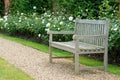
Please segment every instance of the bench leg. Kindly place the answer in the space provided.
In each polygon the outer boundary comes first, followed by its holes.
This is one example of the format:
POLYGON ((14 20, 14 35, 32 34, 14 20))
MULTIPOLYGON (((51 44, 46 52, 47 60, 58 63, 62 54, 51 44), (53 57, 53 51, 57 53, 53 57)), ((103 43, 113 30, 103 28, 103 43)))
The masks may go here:
POLYGON ((73 63, 75 63, 75 54, 73 54, 73 63))
POLYGON ((104 56, 104 72, 107 72, 108 68, 108 56, 107 51, 105 51, 104 56))
POLYGON ((52 46, 49 46, 49 60, 51 64, 52 62, 52 46))
POLYGON ((79 74, 79 54, 75 54, 75 74, 79 74))

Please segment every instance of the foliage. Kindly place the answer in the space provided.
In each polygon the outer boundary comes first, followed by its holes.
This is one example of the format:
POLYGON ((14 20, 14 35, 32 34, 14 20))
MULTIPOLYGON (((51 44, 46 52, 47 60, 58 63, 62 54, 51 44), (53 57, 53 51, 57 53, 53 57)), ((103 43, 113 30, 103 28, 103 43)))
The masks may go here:
POLYGON ((1 25, 0 30, 8 33, 12 35, 25 36, 29 38, 29 37, 33 37, 33 38, 41 40, 46 38, 45 37, 44 35, 46 35, 45 28, 45 26, 41 23, 42 19, 40 16, 35 13, 29 15, 22 13, 17 12, 17 13, 16 15, 12 15, 4 16, 5 17, 1 18, 0 23, 1 25))
POLYGON ((120 11, 117 12, 117 17, 120 18, 120 11))
MULTIPOLYGON (((8 33, 12 35, 22 35, 30 37, 35 37, 33 38, 38 39, 45 42, 46 43, 48 43, 48 35, 46 34, 46 30, 52 29, 50 30, 56 30, 60 31, 61 30, 65 30, 66 27, 66 30, 73 30, 73 24, 74 26, 73 17, 71 16, 69 17, 67 16, 58 15, 60 16, 54 16, 56 15, 55 13, 45 12, 44 14, 40 15, 36 14, 38 13, 29 14, 29 15, 24 13, 16 12, 18 13, 13 15, 11 14, 7 15, 9 16, 5 16, 2 18, 0 18, 0 30, 8 33), (54 27, 49 27, 52 26, 54 27)), ((67 36, 66 35, 64 39, 64 37, 61 39, 59 39, 60 35, 59 38, 57 35, 55 39, 56 40, 69 40, 69 37, 67 36)))
POLYGON ((44 13, 44 19, 42 20, 47 21, 46 28, 50 29, 51 30, 56 31, 67 30, 65 31, 69 30, 73 30, 74 22, 74 17, 72 16, 68 16, 61 12, 55 12, 57 13, 51 12, 53 13, 48 12, 44 13), (50 23, 49 27, 47 24, 49 24, 50 23))
POLYGON ((23 13, 32 13, 34 11, 35 12, 35 11, 39 13, 42 13, 46 11, 47 8, 47 10, 50 9, 52 7, 50 6, 51 5, 50 0, 11 0, 11 11, 12 13, 16 13, 18 11, 23 13), (34 10, 35 9, 35 10, 34 10))
POLYGON ((3 15, 4 11, 4 5, 3 0, 0 0, 0 15, 3 15))
POLYGON ((100 6, 100 1, 102 0, 97 0, 93 2, 92 0, 87 1, 89 0, 63 0, 61 1, 57 0, 56 3, 60 8, 61 9, 66 13, 64 14, 68 13, 66 14, 71 14, 75 17, 85 18, 89 18, 90 19, 95 17, 96 15, 97 17, 98 9, 99 4, 100 6), (98 6, 95 6, 96 5, 98 6))
MULTIPOLYGON (((47 16, 51 15, 52 16, 50 17, 46 17, 44 18, 48 20, 44 20, 47 21, 46 26, 46 30, 50 30, 49 29, 53 31, 73 31, 74 27, 74 21, 75 21, 73 16, 68 16, 63 14, 65 13, 61 12, 58 12, 56 13, 52 12, 52 14, 50 13, 45 13, 43 14, 47 16), (49 26, 47 25, 50 24, 49 26)), ((72 39, 72 36, 70 35, 64 35, 60 34, 62 35, 53 35, 54 38, 52 39, 59 41, 67 41, 72 39)))
POLYGON ((101 11, 99 14, 99 11, 107 10, 107 11, 104 11, 103 14, 104 12, 107 13, 108 10, 108 12, 109 14, 111 11, 111 9, 114 9, 115 5, 115 4, 114 0, 65 0, 59 1, 61 0, 56 0, 55 2, 58 7, 58 10, 63 11, 64 11, 65 14, 71 14, 75 17, 80 17, 78 18, 87 19, 85 18, 90 19, 98 19, 98 15, 99 17, 102 12, 101 11), (110 4, 111 6, 109 6, 110 4), (114 6, 113 8, 112 6, 113 6, 114 6), (104 10, 101 10, 102 9, 104 10))
POLYGON ((97 16, 101 19, 105 19, 108 18, 112 19, 115 15, 116 16, 117 9, 116 5, 110 5, 110 2, 107 0, 103 0, 101 5, 99 7, 100 11, 99 12, 99 16, 97 16))
POLYGON ((108 38, 109 42, 109 48, 108 46, 109 50, 109 63, 113 63, 119 65, 120 65, 120 52, 119 51, 120 47, 119 42, 120 44, 120 34, 119 36, 120 32, 120 21, 119 17, 118 19, 116 15, 118 11, 117 12, 117 8, 116 5, 112 6, 111 6, 109 1, 107 0, 103 0, 102 4, 98 7, 100 8, 99 15, 99 19, 108 19, 109 17, 110 21, 111 19, 110 24, 109 39, 108 38))
POLYGON ((120 65, 120 43, 119 45, 120 41, 120 34, 119 36, 120 32, 120 19, 115 18, 111 20, 111 26, 109 34, 109 61, 110 63, 114 63, 118 65, 120 65))

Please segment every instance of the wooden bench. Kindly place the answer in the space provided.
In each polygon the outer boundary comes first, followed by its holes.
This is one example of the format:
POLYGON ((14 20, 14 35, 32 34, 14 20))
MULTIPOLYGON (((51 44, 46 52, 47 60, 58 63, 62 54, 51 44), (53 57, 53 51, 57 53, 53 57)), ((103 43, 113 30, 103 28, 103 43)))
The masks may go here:
MULTIPOLYGON (((108 41, 109 25, 109 20, 85 20, 87 19, 83 20, 77 19, 75 21, 75 26, 74 31, 48 31, 48 34, 50 34, 49 39, 49 49, 50 57, 50 61, 52 64, 52 59, 57 58, 62 58, 60 57, 53 57, 52 54, 52 47, 53 47, 64 50, 70 52, 74 54, 73 59, 74 57, 75 67, 75 74, 78 74, 79 72, 79 54, 92 54, 103 53, 104 55, 104 66, 101 67, 104 68, 105 73, 107 71, 108 63, 108 41), (59 42, 53 41, 52 36, 54 34, 73 34, 73 39, 72 41, 64 42, 59 42)), ((95 66, 97 67, 93 67, 95 68, 99 68, 102 66, 95 66)), ((65 58, 67 58, 66 56, 65 58)))

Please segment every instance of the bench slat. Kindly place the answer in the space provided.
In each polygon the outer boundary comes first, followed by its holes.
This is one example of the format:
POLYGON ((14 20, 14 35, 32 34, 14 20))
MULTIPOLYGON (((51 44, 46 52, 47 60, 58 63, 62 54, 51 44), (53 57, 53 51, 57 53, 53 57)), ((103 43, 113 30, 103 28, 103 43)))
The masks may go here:
MULTIPOLYGON (((87 53, 89 53, 89 51, 95 53, 97 49, 99 52, 100 50, 99 54, 100 53, 104 51, 104 47, 100 46, 92 45, 93 44, 88 44, 80 42, 79 43, 79 48, 80 54, 84 52, 87 53)), ((54 47, 68 51, 76 53, 75 52, 75 42, 73 41, 69 41, 71 42, 53 42, 50 44, 54 47)), ((79 53, 78 52, 78 54, 79 54, 79 53)))

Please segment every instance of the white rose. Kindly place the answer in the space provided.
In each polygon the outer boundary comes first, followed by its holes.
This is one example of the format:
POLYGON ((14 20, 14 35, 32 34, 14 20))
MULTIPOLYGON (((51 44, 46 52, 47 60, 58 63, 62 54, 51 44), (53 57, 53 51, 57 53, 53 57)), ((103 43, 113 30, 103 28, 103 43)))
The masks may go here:
POLYGON ((63 22, 61 20, 60 25, 63 25, 63 22))
POLYGON ((44 16, 47 16, 47 13, 44 13, 44 16))
POLYGON ((0 18, 0 21, 3 21, 3 18, 0 18))
POLYGON ((73 19, 73 17, 71 15, 69 18, 69 21, 72 21, 73 19))
POLYGON ((27 18, 28 17, 25 17, 25 21, 27 18))
POLYGON ((37 16, 35 19, 38 20, 37 16))
POLYGON ((43 25, 45 21, 45 20, 43 18, 42 23, 43 25))
POLYGON ((47 15, 49 17, 52 15, 47 15))
POLYGON ((47 22, 46 27, 50 27, 50 23, 48 23, 47 22))
POLYGON ((48 28, 46 29, 44 30, 48 32, 49 32, 49 28, 48 28))
POLYGON ((51 18, 47 19, 50 21, 53 19, 51 18))
POLYGON ((41 37, 41 34, 38 34, 38 37, 41 37))
POLYGON ((33 9, 36 9, 36 6, 33 6, 33 9))
POLYGON ((4 21, 7 21, 8 16, 4 16, 3 19, 4 17, 4 21))
POLYGON ((115 31, 116 31, 119 29, 117 28, 112 29, 115 31))
POLYGON ((60 30, 60 28, 57 29, 60 30))
POLYGON ((18 21, 21 22, 21 20, 18 21))
POLYGON ((56 27, 54 24, 53 27, 56 27))
POLYGON ((22 16, 24 13, 21 13, 22 16))

